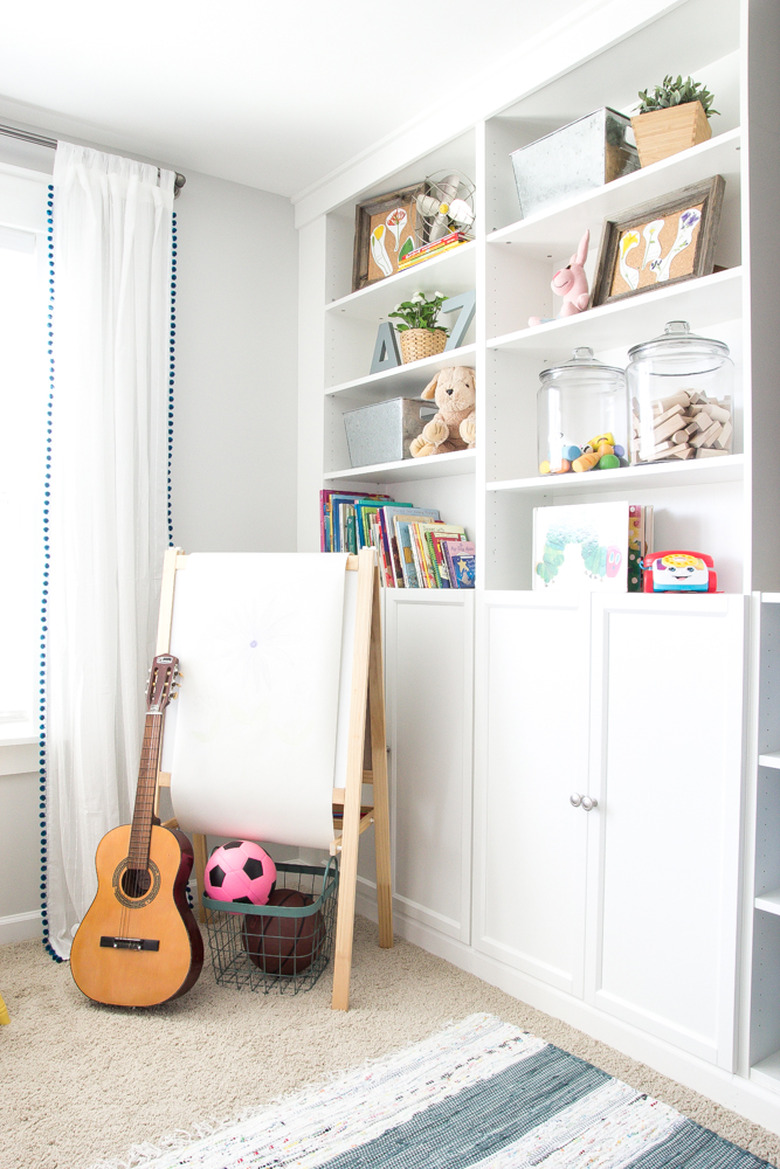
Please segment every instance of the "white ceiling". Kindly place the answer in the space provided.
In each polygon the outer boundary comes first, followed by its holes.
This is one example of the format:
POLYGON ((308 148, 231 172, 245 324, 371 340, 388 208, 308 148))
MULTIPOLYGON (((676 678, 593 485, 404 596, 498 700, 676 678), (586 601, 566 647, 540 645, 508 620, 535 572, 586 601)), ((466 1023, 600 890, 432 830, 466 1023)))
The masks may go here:
POLYGON ((441 5, 418 0, 403 4, 360 0, 133 0, 133 4, 112 4, 102 0, 46 0, 25 4, 6 5, 0 25, 0 121, 144 156, 186 173, 188 168, 294 198, 376 142, 438 106, 445 119, 447 97, 571 14, 600 6, 605 0, 449 0, 441 5))

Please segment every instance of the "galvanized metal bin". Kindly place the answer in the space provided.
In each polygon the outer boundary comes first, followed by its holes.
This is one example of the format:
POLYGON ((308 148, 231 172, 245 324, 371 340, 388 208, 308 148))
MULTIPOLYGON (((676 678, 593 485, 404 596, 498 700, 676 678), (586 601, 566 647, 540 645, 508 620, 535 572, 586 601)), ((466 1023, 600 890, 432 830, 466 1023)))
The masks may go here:
POLYGON ((411 457, 408 444, 421 433, 425 424, 437 411, 437 407, 429 402, 418 399, 397 398, 386 402, 364 407, 343 414, 351 467, 358 467, 400 460, 411 457))
POLYGON ((523 218, 555 202, 561 201, 602 185, 640 168, 639 156, 633 140, 630 118, 605 106, 510 154, 523 218))

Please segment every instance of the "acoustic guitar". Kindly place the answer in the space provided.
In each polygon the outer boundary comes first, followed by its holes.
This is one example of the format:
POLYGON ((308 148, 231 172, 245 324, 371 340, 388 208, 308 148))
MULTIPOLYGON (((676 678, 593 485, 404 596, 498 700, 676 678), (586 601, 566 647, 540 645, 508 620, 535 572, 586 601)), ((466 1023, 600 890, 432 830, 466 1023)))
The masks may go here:
POLYGON ((192 846, 183 832, 161 826, 154 812, 164 713, 172 694, 178 670, 178 660, 168 653, 155 657, 150 674, 142 751, 132 824, 117 827, 103 837, 96 852, 98 891, 74 938, 70 957, 71 971, 77 986, 89 999, 102 1004, 135 1007, 158 1005, 184 994, 196 981, 203 965, 203 944, 198 925, 186 899, 186 887, 193 863, 192 846))

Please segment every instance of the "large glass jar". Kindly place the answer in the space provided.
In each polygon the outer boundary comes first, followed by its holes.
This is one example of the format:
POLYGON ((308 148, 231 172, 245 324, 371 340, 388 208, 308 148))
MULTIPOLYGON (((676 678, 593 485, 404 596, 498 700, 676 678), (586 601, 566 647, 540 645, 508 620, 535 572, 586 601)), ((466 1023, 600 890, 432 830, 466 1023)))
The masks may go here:
POLYGON ((631 461, 641 463, 719 456, 731 453, 733 433, 733 365, 725 342, 693 335, 686 321, 670 321, 660 336, 630 349, 627 382, 632 405, 631 461))
POLYGON ((537 398, 537 439, 539 472, 545 474, 616 468, 627 463, 628 415, 625 373, 621 368, 609 366, 597 360, 589 347, 577 347, 568 363, 542 370, 537 398))

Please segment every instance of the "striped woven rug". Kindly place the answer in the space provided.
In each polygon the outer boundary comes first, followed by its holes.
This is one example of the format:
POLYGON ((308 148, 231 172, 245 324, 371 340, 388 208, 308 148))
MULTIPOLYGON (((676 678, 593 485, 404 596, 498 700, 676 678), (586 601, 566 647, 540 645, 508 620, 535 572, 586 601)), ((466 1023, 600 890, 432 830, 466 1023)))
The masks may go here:
POLYGON ((769 1164, 695 1124, 664 1104, 639 1093, 591 1065, 487 1014, 471 1016, 425 1041, 283 1101, 238 1124, 142 1162, 147 1169, 456 1169, 665 1169, 770 1169, 769 1164))

